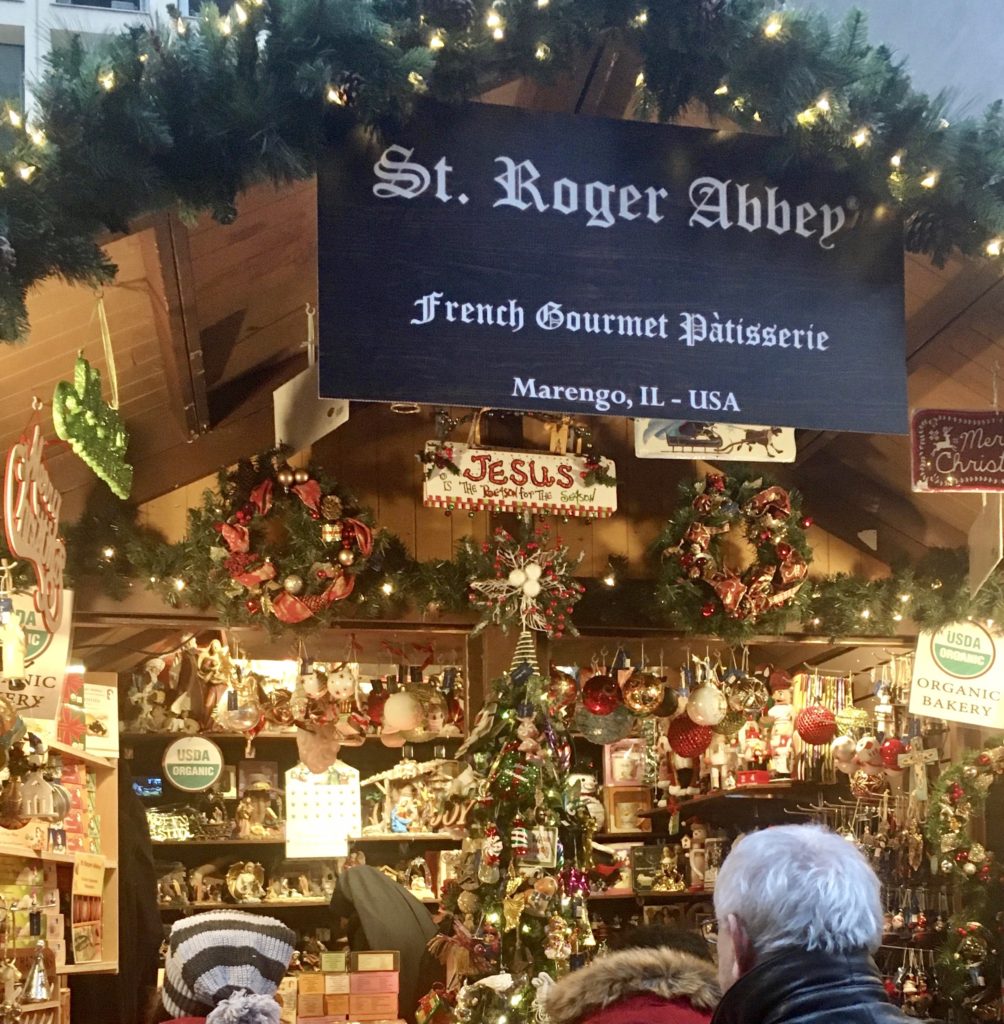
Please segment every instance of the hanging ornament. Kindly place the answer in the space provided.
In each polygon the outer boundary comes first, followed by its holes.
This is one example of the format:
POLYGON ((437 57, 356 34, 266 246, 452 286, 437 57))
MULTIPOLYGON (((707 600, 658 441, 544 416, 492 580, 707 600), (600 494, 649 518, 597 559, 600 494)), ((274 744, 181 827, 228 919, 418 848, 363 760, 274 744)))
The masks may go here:
POLYGON ((835 738, 831 743, 831 752, 836 770, 849 775, 856 769, 855 760, 855 749, 856 745, 852 736, 842 735, 835 738))
POLYGON ((770 696, 769 688, 764 678, 754 675, 740 674, 726 686, 726 696, 729 706, 733 711, 751 715, 759 713, 767 704, 770 696))
POLYGON ((297 595, 303 590, 304 584, 302 577, 296 574, 289 574, 283 580, 282 584, 285 591, 290 594, 297 595))
POLYGON ((725 696, 719 688, 712 683, 705 683, 692 692, 687 703, 686 713, 694 723, 700 726, 713 726, 718 724, 726 714, 728 706, 725 696))
POLYGON ((898 738, 894 737, 890 737, 883 742, 880 749, 883 766, 888 770, 900 772, 899 757, 907 752, 907 746, 898 738))
POLYGON ((503 843, 497 827, 493 824, 489 824, 485 828, 478 874, 479 880, 485 884, 492 884, 499 881, 500 876, 499 865, 503 849, 503 843))
POLYGON ((634 672, 625 682, 622 688, 622 694, 625 705, 637 715, 651 715, 659 708, 664 699, 666 687, 662 680, 649 672, 634 672))
POLYGON ((827 745, 835 738, 837 728, 834 714, 831 709, 820 704, 814 704, 805 708, 797 715, 795 726, 799 736, 809 745, 827 745))
POLYGON ((383 719, 384 729, 388 732, 406 732, 417 728, 422 721, 423 711, 421 703, 412 693, 404 691, 391 694, 383 705, 383 719))
POLYGON ((327 676, 327 690, 333 699, 340 701, 349 700, 355 696, 358 682, 357 667, 354 663, 346 663, 330 672, 327 676))
POLYGON ((653 713, 654 717, 663 718, 672 718, 677 712, 679 708, 679 695, 671 686, 666 685, 664 689, 663 699, 653 713))
POLYGON ((672 720, 669 727, 667 735, 669 743, 674 752, 682 757, 691 758, 699 756, 711 744, 714 734, 712 728, 697 723, 687 715, 683 714, 672 720))
POLYGON ((712 727, 716 734, 729 737, 735 735, 740 731, 747 721, 746 715, 737 711, 730 710, 726 714, 716 725, 712 727))
POLYGON ((839 734, 856 736, 870 725, 870 716, 867 711, 850 704, 839 710, 834 718, 839 734))
POLYGON ((581 706, 576 709, 573 721, 575 730, 589 741, 601 745, 606 745, 627 737, 634 726, 635 718, 625 706, 619 705, 609 714, 600 716, 590 713, 586 708, 581 706))
POLYGON ((852 794, 857 798, 862 799, 879 796, 886 790, 887 786, 884 775, 870 772, 863 769, 856 769, 851 776, 850 785, 852 794))
POLYGON ((295 481, 295 476, 294 472, 288 465, 284 465, 277 470, 276 475, 277 482, 283 487, 287 489, 293 485, 295 481))
POLYGON ((525 823, 520 817, 514 819, 510 833, 510 844, 513 855, 517 857, 523 857, 529 852, 529 838, 527 829, 525 823))
POLYGON ((582 687, 582 704, 592 714, 602 716, 608 715, 622 703, 622 694, 613 677, 606 674, 599 674, 591 677, 582 687))
POLYGON ((355 553, 349 548, 343 548, 338 553, 337 558, 338 562, 344 567, 348 567, 353 565, 355 561, 355 553))
POLYGON ((564 719, 569 715, 576 702, 578 688, 575 678, 568 673, 559 670, 552 667, 546 694, 548 713, 550 717, 564 719))

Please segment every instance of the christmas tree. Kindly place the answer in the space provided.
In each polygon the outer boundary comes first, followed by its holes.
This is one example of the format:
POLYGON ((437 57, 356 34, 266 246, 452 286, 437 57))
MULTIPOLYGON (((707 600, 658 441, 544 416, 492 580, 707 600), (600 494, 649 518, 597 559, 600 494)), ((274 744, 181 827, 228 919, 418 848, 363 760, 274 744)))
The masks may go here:
POLYGON ((591 820, 566 785, 573 753, 565 721, 574 704, 575 690, 566 677, 544 678, 539 669, 532 634, 524 629, 517 644, 510 671, 498 680, 467 741, 457 755, 467 764, 462 779, 474 783, 475 798, 468 820, 470 831, 458 878, 443 893, 443 907, 452 915, 448 934, 438 936, 432 947, 447 966, 447 993, 435 992, 422 999, 418 1023, 515 1024, 544 1019, 543 1005, 551 980, 585 960, 595 945, 586 908, 591 820))

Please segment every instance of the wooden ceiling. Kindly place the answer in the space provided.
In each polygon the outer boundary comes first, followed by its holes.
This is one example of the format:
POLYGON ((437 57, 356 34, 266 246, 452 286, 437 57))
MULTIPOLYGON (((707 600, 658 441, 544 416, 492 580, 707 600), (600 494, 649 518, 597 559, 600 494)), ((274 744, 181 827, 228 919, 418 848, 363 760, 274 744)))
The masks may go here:
MULTIPOLYGON (((136 467, 134 498, 142 503, 195 481, 243 454, 267 448, 272 442, 271 390, 305 366, 305 305, 317 301, 315 185, 309 181, 280 189, 262 185, 241 198, 237 221, 225 227, 205 218, 189 228, 167 212, 137 222, 131 234, 108 240, 108 251, 119 266, 118 279, 104 294, 118 368, 124 416, 132 436, 130 452, 136 467)), ((807 495, 819 524, 863 551, 859 531, 878 530, 878 557, 916 556, 928 547, 961 545, 980 502, 974 496, 912 495, 906 437, 800 432, 798 462, 788 475, 807 495)), ((1004 345, 1004 280, 988 263, 956 259, 940 270, 921 257, 906 260, 906 321, 910 405, 985 408, 991 403, 991 373, 1004 345)), ((5 401, 0 406, 0 445, 8 446, 27 422, 32 394, 48 401, 56 382, 72 373, 73 359, 80 348, 104 371, 92 292, 53 281, 36 290, 29 303, 33 334, 24 346, 0 348, 0 373, 5 401)), ((630 54, 604 47, 573 74, 550 86, 514 81, 485 96, 485 100, 542 109, 630 117, 637 66, 630 54)), ((82 506, 91 483, 89 471, 66 451, 54 449, 53 472, 71 518, 82 506)), ((697 111, 684 120, 700 123, 697 111)))

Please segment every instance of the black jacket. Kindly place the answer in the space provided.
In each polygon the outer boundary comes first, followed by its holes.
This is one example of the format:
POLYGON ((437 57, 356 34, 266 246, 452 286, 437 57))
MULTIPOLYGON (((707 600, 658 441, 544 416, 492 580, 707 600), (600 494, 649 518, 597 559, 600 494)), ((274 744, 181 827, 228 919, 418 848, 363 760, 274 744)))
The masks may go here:
POLYGON ((801 950, 787 950, 772 955, 762 961, 725 992, 711 1024, 902 1024, 910 1019, 889 1001, 879 972, 868 952, 835 955, 801 950))

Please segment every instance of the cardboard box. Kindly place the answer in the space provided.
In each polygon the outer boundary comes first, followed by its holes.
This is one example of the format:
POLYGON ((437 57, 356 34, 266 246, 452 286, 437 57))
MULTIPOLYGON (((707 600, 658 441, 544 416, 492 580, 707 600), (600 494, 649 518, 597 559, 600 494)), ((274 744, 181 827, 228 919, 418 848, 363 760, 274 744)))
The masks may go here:
POLYGON ((325 1014, 343 1017, 348 1016, 350 1003, 349 1005, 350 996, 347 994, 339 994, 325 995, 324 1002, 325 1014))
POLYGON ((390 951, 363 951, 351 953, 350 968, 351 972, 364 972, 375 971, 379 972, 400 971, 400 953, 396 950, 390 951))
POLYGON ((341 951, 325 951, 321 953, 321 971, 327 973, 346 973, 349 969, 349 953, 343 950, 341 951))
POLYGON ((339 1024, 345 1018, 340 1018, 333 1016, 326 1015, 318 1017, 310 1017, 310 1018, 299 1016, 296 1019, 296 1024, 339 1024))
POLYGON ((384 993, 380 994, 349 994, 349 1015, 351 1019, 366 1020, 396 1018, 398 1011, 398 993, 384 993))
POLYGON ((299 1016, 315 1017, 324 1015, 325 997, 323 994, 305 993, 301 990, 298 994, 297 1001, 297 1012, 299 1016))
POLYGON ((325 979, 323 974, 309 972, 298 975, 298 995, 311 994, 323 995, 325 991, 325 979))
POLYGON ((352 990, 350 987, 350 979, 352 976, 346 973, 324 973, 324 991, 326 995, 342 994, 347 995, 352 990))
POLYGON ((287 975, 281 981, 276 994, 281 1004, 280 1017, 280 1024, 295 1024, 297 1008, 297 980, 295 976, 287 975))
POLYGON ((399 992, 399 973, 396 971, 372 972, 355 972, 348 975, 350 983, 349 992, 353 994, 387 994, 399 992))

